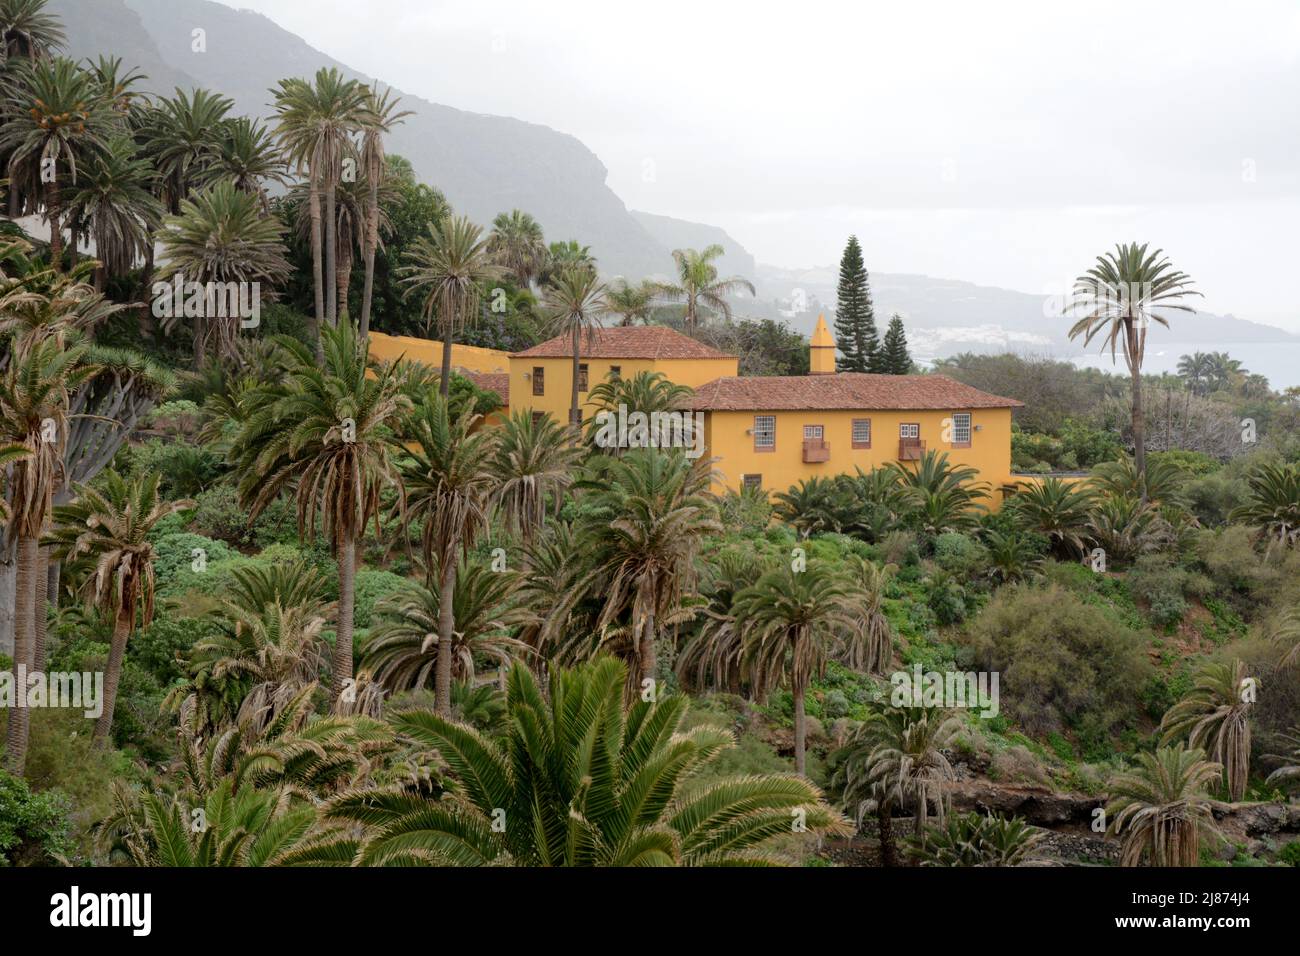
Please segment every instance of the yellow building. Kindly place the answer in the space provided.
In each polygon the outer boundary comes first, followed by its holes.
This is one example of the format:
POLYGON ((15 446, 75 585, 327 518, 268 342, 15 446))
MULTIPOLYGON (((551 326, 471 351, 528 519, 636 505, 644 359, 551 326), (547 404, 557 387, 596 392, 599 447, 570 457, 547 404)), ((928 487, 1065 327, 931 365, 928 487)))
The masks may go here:
MULTIPOLYGON (((835 372, 835 342, 823 318, 819 320, 810 344, 809 376, 738 376, 738 359, 664 326, 598 328, 583 337, 580 350, 579 395, 587 419, 596 411, 587 399, 590 389, 612 375, 630 377, 642 372, 656 372, 695 391, 683 407, 702 416, 706 453, 714 458, 724 486, 735 490, 747 485, 780 492, 808 478, 866 471, 896 462, 915 462, 929 449, 946 452, 951 463, 975 468, 993 493, 990 504, 997 506, 1020 478, 1011 476, 1011 410, 1023 403, 977 390, 943 375, 887 375, 835 372)), ((482 387, 496 392, 507 406, 567 421, 572 385, 572 340, 564 335, 511 354, 455 345, 452 364, 482 387)), ((441 362, 441 342, 371 333, 371 351, 376 357, 394 359, 401 355, 437 368, 441 362)))
MULTIPOLYGON (((594 411, 587 399, 590 390, 611 375, 628 378, 643 372, 660 373, 674 383, 695 388, 720 377, 738 375, 738 359, 664 326, 597 328, 583 335, 579 350, 579 397, 586 418, 594 411)), ((509 391, 515 407, 548 414, 561 423, 568 420, 573 378, 573 348, 570 336, 559 336, 510 356, 509 391)))

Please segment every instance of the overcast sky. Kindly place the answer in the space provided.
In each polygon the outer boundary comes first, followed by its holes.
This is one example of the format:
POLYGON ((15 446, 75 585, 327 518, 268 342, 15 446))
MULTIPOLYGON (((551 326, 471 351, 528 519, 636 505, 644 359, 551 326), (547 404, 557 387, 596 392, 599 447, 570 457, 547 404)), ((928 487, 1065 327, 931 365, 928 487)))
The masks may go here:
POLYGON ((1300 303, 1292 284, 1300 269, 1300 1, 887 2, 660 0, 654 3, 491 0, 224 0, 229 5, 258 11, 350 66, 435 102, 544 124, 579 137, 609 168, 609 184, 630 207, 720 225, 764 262, 791 267, 835 264, 851 231, 863 242, 869 270, 921 273, 1040 293, 1057 289, 1117 241, 1150 240, 1197 280, 1208 309, 1300 330, 1300 303))

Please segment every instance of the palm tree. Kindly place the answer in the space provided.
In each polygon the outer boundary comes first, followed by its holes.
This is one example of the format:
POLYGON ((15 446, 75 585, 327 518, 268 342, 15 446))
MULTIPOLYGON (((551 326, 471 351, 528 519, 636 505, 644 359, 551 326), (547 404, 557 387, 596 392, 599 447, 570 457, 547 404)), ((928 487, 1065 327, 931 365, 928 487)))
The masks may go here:
POLYGON ((1122 838, 1120 866, 1140 866, 1145 859, 1147 865, 1161 867, 1189 867, 1199 865, 1201 836, 1215 832, 1209 789, 1222 774, 1222 766, 1206 761, 1200 749, 1185 749, 1181 743, 1171 747, 1161 747, 1154 753, 1137 753, 1138 768, 1117 775, 1110 781, 1111 801, 1105 810, 1110 822, 1109 832, 1122 838))
POLYGON ((408 286, 407 295, 418 292, 423 294, 422 312, 428 329, 436 317, 443 339, 440 393, 445 400, 449 394, 451 371, 452 346, 456 331, 477 317, 482 285, 500 275, 480 228, 465 217, 449 215, 439 222, 428 223, 428 235, 417 238, 405 252, 407 264, 398 270, 403 282, 408 286))
POLYGON ((620 458, 602 459, 603 467, 585 487, 592 489, 577 527, 579 547, 588 560, 589 571, 575 582, 575 593, 598 596, 604 605, 595 625, 600 632, 626 615, 631 655, 637 661, 636 676, 641 691, 652 690, 657 679, 657 644, 662 628, 690 616, 685 604, 696 583, 696 560, 708 535, 722 533, 709 487, 713 476, 710 461, 702 458, 693 461, 678 453, 651 448, 635 449, 620 458))
POLYGON ((775 686, 789 680, 794 706, 796 771, 802 776, 806 771, 805 747, 806 735, 805 696, 812 679, 822 674, 827 660, 854 626, 854 590, 851 584, 826 565, 811 563, 803 570, 795 570, 790 563, 783 563, 778 569, 765 573, 755 584, 736 594, 734 612, 745 642, 743 658, 746 672, 764 686, 775 686))
POLYGON ((702 865, 778 865, 781 859, 765 851, 771 838, 792 832, 792 819, 803 819, 810 834, 843 833, 844 820, 824 804, 820 792, 805 780, 787 775, 727 777, 696 785, 699 772, 733 741, 729 732, 705 726, 682 731, 687 699, 679 695, 634 703, 625 713, 621 692, 627 678, 622 663, 605 657, 573 671, 552 670, 548 701, 527 668, 517 663, 507 678, 508 733, 498 742, 467 726, 426 711, 413 711, 392 718, 399 732, 424 747, 436 749, 451 771, 446 798, 432 799, 397 790, 361 790, 340 796, 327 805, 327 816, 364 825, 366 834, 358 859, 361 864, 565 866, 702 865))
POLYGON ((1071 340, 1083 335, 1085 346, 1101 333, 1103 346, 1111 351, 1113 360, 1122 347, 1131 376, 1132 420, 1136 465, 1139 474, 1146 470, 1145 431, 1141 374, 1149 325, 1152 321, 1168 327, 1168 320, 1160 310, 1195 311, 1181 302, 1184 297, 1201 294, 1191 290, 1192 280, 1182 272, 1175 270, 1159 248, 1149 254, 1147 244, 1117 244, 1115 251, 1098 257, 1095 265, 1075 281, 1070 311, 1082 314, 1069 331, 1071 340))
POLYGON ((258 121, 240 116, 225 120, 216 154, 206 172, 208 183, 229 180, 237 190, 257 196, 264 214, 269 214, 270 208, 266 184, 273 183, 283 186, 287 184, 287 166, 273 133, 258 121))
POLYGON ((1027 528, 1048 538, 1054 553, 1060 556, 1076 557, 1085 553, 1087 546, 1087 531, 1090 512, 1095 502, 1095 494, 1088 486, 1081 483, 1069 484, 1056 477, 1048 477, 1039 482, 1022 483, 1022 487, 1009 502, 1011 512, 1018 516, 1027 528))
POLYGON ((1188 355, 1181 356, 1177 366, 1177 373, 1185 382, 1193 395, 1203 395, 1212 377, 1213 361, 1210 355, 1198 351, 1188 355))
POLYGON ((148 256, 152 248, 153 237, 161 225, 162 207, 154 196, 155 176, 148 162, 137 157, 136 143, 128 137, 118 136, 110 140, 102 151, 92 158, 83 183, 74 194, 69 205, 70 220, 83 226, 95 244, 95 255, 99 265, 95 272, 94 287, 103 293, 108 278, 126 275, 137 261, 148 256))
POLYGON ((0 65, 7 60, 23 58, 28 59, 48 58, 67 41, 60 21, 57 17, 44 11, 46 0, 0 0, 0 65))
POLYGON ((362 243, 365 276, 359 330, 363 338, 368 337, 372 302, 375 254, 379 243, 380 215, 380 187, 387 173, 384 139, 406 116, 413 115, 410 110, 397 111, 398 98, 392 98, 391 89, 380 89, 377 83, 368 89, 366 106, 361 119, 362 137, 360 151, 360 164, 369 190, 365 210, 366 226, 362 243))
POLYGON ((875 713, 857 729, 844 750, 840 779, 844 782, 846 799, 873 797, 881 815, 882 849, 885 843, 891 807, 896 803, 913 807, 913 835, 924 843, 930 798, 934 796, 941 826, 946 812, 943 785, 955 778, 955 771, 943 751, 950 748, 961 727, 960 721, 952 712, 933 707, 886 707, 875 713))
POLYGON ((989 568, 986 574, 999 584, 1017 583, 1038 573, 1043 563, 1043 558, 1031 540, 1019 531, 1005 532, 991 528, 984 536, 988 551, 989 568))
POLYGON ((320 826, 315 805, 292 801, 290 787, 266 789, 243 787, 236 790, 231 779, 224 779, 202 800, 193 801, 180 797, 167 798, 147 792, 138 796, 119 784, 114 791, 115 811, 100 827, 101 839, 114 856, 123 856, 139 867, 216 867, 349 866, 358 848, 338 826, 320 826), (203 820, 203 827, 195 827, 195 820, 203 820))
MULTIPOLYGON (((276 92, 277 134, 285 144, 290 160, 300 168, 307 168, 314 189, 311 208, 314 221, 320 219, 320 196, 324 197, 324 241, 322 250, 318 242, 313 242, 313 269, 318 253, 324 255, 324 273, 315 272, 325 289, 325 313, 330 324, 338 323, 335 193, 342 176, 344 161, 352 148, 351 136, 360 130, 368 112, 370 90, 359 81, 347 79, 335 68, 320 68, 315 75, 313 84, 299 78, 282 79, 276 92)), ((320 234, 320 227, 313 230, 313 237, 320 234)))
POLYGON ((620 276, 608 288, 606 294, 606 305, 610 313, 621 317, 620 326, 633 326, 639 321, 647 325, 656 300, 661 294, 660 289, 656 284, 645 280, 635 286, 630 284, 620 276))
POLYGON ((1300 541, 1300 463, 1263 462, 1249 475, 1250 499, 1230 513, 1230 520, 1247 524, 1256 528, 1262 537, 1268 540, 1269 552, 1275 546, 1285 549, 1300 541))
MULTIPOLYGON (((8 540, 14 542, 17 560, 14 606, 14 666, 34 670, 35 658, 37 580, 42 570, 39 560, 39 539, 44 532, 55 489, 62 481, 64 452, 68 431, 67 413, 71 393, 95 371, 83 363, 85 346, 64 350, 57 336, 34 341, 13 354, 0 382, 0 447, 6 447, 10 458, 8 540), (21 456, 14 446, 24 449, 21 456)), ((7 740, 7 764, 14 773, 21 774, 25 764, 28 735, 28 711, 20 706, 9 713, 7 740)))
POLYGON ((399 481, 392 459, 398 444, 397 427, 410 402, 401 389, 404 366, 399 362, 368 375, 368 343, 358 340, 354 328, 347 322, 334 329, 322 330, 325 360, 321 366, 300 342, 284 337, 277 338, 285 353, 285 385, 270 390, 245 422, 231 452, 243 474, 238 490, 253 519, 283 492, 291 488, 296 499, 299 531, 314 536, 319 519, 337 557, 340 589, 332 664, 331 695, 336 704, 352 677, 356 558, 357 542, 368 522, 379 520, 381 492, 399 481))
POLYGON ((187 93, 177 88, 173 97, 160 99, 144 119, 141 134, 145 142, 145 151, 157 172, 161 187, 161 199, 166 213, 180 214, 182 204, 195 190, 211 180, 211 169, 220 161, 223 136, 228 128, 227 114, 233 107, 233 100, 199 87, 187 93))
POLYGON ((700 325, 701 310, 722 315, 729 322, 733 312, 725 297, 743 289, 756 296, 755 286, 748 280, 738 275, 720 280, 714 260, 726 253, 721 245, 713 244, 700 251, 692 249, 677 249, 672 252, 678 275, 676 283, 659 284, 659 294, 673 301, 683 301, 685 306, 685 325, 688 332, 693 335, 700 325))
MULTIPOLYGON (((705 602, 698 612, 702 622, 697 632, 683 647, 676 660, 676 672, 682 684, 700 690, 710 688, 717 691, 738 694, 744 690, 745 678, 743 665, 744 639, 738 620, 733 612, 735 595, 756 582, 766 569, 765 564, 750 551, 726 550, 706 564, 700 589, 705 602)), ((753 699, 766 703, 767 688, 757 685, 750 688, 753 699)))
POLYGON ((55 271, 61 271, 63 249, 62 182, 77 183, 77 157, 99 150, 112 120, 94 77, 68 58, 43 58, 20 62, 7 86, 2 114, 5 121, 0 127, 0 154, 9 154, 9 178, 29 195, 43 194, 46 215, 50 228, 50 264, 55 271))
POLYGON ((1178 505, 1183 503, 1187 474, 1173 462, 1165 459, 1149 462, 1145 470, 1139 471, 1134 460, 1124 455, 1120 460, 1101 462, 1094 467, 1091 483, 1095 490, 1114 496, 1135 498, 1155 506, 1166 504, 1178 505))
POLYGON ((146 628, 152 620, 154 611, 154 563, 156 552, 149 534, 161 518, 193 505, 188 501, 165 502, 159 494, 159 475, 155 472, 130 481, 111 469, 101 475, 96 487, 77 485, 75 501, 55 509, 56 532, 53 537, 59 557, 70 562, 84 558, 94 565, 83 586, 87 597, 103 615, 113 618, 114 625, 104 677, 104 706, 94 731, 94 740, 101 748, 106 743, 111 729, 126 646, 139 621, 146 628))
POLYGON ((549 416, 534 417, 524 408, 511 414, 500 430, 500 440, 496 449, 495 471, 500 484, 494 495, 494 502, 504 516, 507 528, 520 534, 526 544, 544 526, 548 510, 557 512, 563 504, 565 491, 572 484, 577 466, 581 458, 581 450, 568 442, 564 429, 549 416))
MULTIPOLYGON (((456 634, 455 603, 457 574, 462 555, 467 554, 487 525, 489 504, 498 482, 494 464, 498 436, 493 430, 476 430, 479 417, 468 409, 453 418, 448 401, 432 394, 412 415, 405 432, 415 444, 402 466, 408 520, 422 528, 421 542, 428 589, 438 588, 438 634, 456 634)), ((438 642, 435 672, 435 705, 443 716, 450 715, 455 641, 438 642)))
POLYGON ((528 289, 534 280, 540 276, 546 263, 547 251, 542 228, 530 214, 515 209, 508 213, 501 213, 494 219, 489 239, 489 248, 496 260, 521 288, 528 289))
POLYGON ((913 469, 893 462, 889 467, 897 474, 902 499, 913 506, 911 518, 927 533, 936 535, 947 531, 959 531, 969 528, 975 523, 980 502, 987 497, 986 484, 977 481, 980 472, 970 466, 950 464, 947 453, 930 449, 925 452, 913 469))
POLYGON ((1214 352, 1209 354, 1209 378, 1213 385, 1214 389, 1227 389, 1243 374, 1242 362, 1234 359, 1226 352, 1214 352))
POLYGON ((884 673, 893 656, 892 627, 883 610, 885 592, 896 569, 894 565, 881 566, 868 559, 852 555, 848 566, 857 590, 855 605, 854 627, 846 642, 844 660, 850 668, 871 673, 884 673))
MULTIPOLYGON (((671 412, 682 408, 684 402, 695 393, 690 387, 673 383, 661 372, 639 371, 634 376, 607 379, 595 385, 589 392, 588 403, 595 406, 595 412, 606 411, 617 413, 621 405, 629 411, 639 411, 649 415, 655 412, 671 412)), ((592 424, 592 433, 598 427, 592 424)))
POLYGON ((1017 866, 1032 860, 1034 852, 1046 836, 1045 831, 1028 825, 1020 817, 1006 818, 989 813, 983 814, 973 811, 965 814, 950 816, 944 827, 930 827, 925 840, 909 839, 907 852, 922 867, 966 867, 1017 866))
MULTIPOLYGON (((167 219, 159 242, 173 275, 179 275, 187 283, 196 282, 210 289, 216 284, 236 283, 253 286, 260 300, 262 282, 272 287, 285 281, 291 272, 282 240, 283 228, 274 217, 263 216, 257 196, 237 189, 231 181, 214 184, 181 204, 181 214, 167 219)), ((206 314, 194 317, 194 364, 201 367, 210 337, 215 340, 218 357, 234 358, 238 329, 247 316, 224 315, 210 295, 202 311, 206 314)), ((182 312, 173 302, 174 314, 182 312)), ((273 290, 267 289, 266 296, 271 299, 273 290)), ((220 305, 227 304, 223 295, 220 305)))
POLYGON ((604 297, 605 287, 600 283, 595 271, 583 268, 566 268, 552 276, 543 292, 543 302, 548 314, 547 318, 552 334, 570 336, 572 341, 572 371, 569 421, 575 432, 581 428, 582 417, 579 399, 580 384, 581 340, 585 332, 589 339, 601 325, 601 321, 606 312, 604 297))
POLYGON ((1271 754, 1266 758, 1280 764, 1277 770, 1273 771, 1266 780, 1266 785, 1280 785, 1287 790, 1292 790, 1300 786, 1300 728, 1294 728, 1292 733, 1279 735, 1291 750, 1288 754, 1271 754))
POLYGON ((1213 662, 1205 665, 1196 677, 1193 687, 1182 700, 1168 710, 1161 721, 1162 741, 1165 745, 1185 738, 1191 747, 1206 751, 1207 756, 1222 766, 1223 781, 1233 802, 1244 798, 1248 779, 1251 744, 1249 710, 1253 700, 1246 665, 1238 659, 1231 663, 1213 662))
POLYGON ((1105 495, 1100 498, 1094 508, 1088 529, 1088 535, 1099 544, 1111 559, 1126 561, 1157 547, 1157 522, 1160 514, 1155 508, 1136 497, 1105 495))
MULTIPOLYGON (((376 605, 374 622, 362 650, 362 669, 373 674, 375 680, 391 691, 425 688, 433 681, 440 652, 440 592, 409 581, 404 587, 386 596, 376 605)), ((529 650, 528 646, 508 634, 519 615, 510 603, 518 582, 513 572, 497 572, 482 563, 462 561, 455 578, 452 645, 451 654, 453 680, 473 683, 478 662, 495 662, 497 667, 507 668, 529 650)), ((436 568, 431 578, 442 580, 436 568)))

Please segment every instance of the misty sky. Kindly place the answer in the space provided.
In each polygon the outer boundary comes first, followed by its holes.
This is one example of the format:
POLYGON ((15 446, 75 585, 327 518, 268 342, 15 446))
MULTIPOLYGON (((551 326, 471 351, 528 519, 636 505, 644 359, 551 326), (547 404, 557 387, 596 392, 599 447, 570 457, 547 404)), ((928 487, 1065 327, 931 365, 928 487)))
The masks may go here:
POLYGON ((859 235, 870 270, 922 273, 1033 292, 1057 290, 1115 242, 1139 238, 1163 247, 1205 294, 1204 308, 1300 330, 1300 305, 1291 285, 1300 261, 1300 1, 1218 2, 886 3, 664 1, 653 3, 474 0, 224 0, 228 5, 260 11, 332 57, 438 103, 545 124, 580 138, 609 168, 609 183, 629 207, 721 225, 763 262, 792 267, 834 264, 850 231, 859 235))

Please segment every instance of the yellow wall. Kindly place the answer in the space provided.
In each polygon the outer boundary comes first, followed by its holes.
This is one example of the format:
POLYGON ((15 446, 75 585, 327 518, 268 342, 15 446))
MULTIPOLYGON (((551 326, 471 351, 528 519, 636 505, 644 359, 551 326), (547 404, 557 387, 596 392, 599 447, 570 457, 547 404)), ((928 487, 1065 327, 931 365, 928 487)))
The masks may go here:
POLYGON ((866 472, 898 460, 900 423, 919 423, 920 437, 926 448, 948 453, 950 463, 973 467, 980 471, 980 480, 989 483, 990 504, 1001 504, 1000 486, 1010 481, 1011 410, 1007 408, 986 409, 956 409, 945 411, 782 411, 706 412, 706 444, 727 489, 739 489, 745 474, 761 474, 763 488, 770 492, 782 491, 810 477, 854 473, 856 467, 866 472), (971 445, 966 449, 943 442, 944 419, 964 410, 972 413, 971 445), (822 425, 830 453, 827 462, 803 463, 803 425, 822 425), (745 432, 753 428, 755 415, 774 415, 776 419, 776 443, 774 452, 755 452, 753 437, 745 432), (858 418, 871 418, 872 447, 868 449, 853 449, 851 439, 851 420, 858 418))
MULTIPOLYGON (((409 361, 417 362, 435 369, 440 369, 442 360, 442 341, 405 336, 392 336, 382 333, 370 332, 370 356, 377 361, 393 361, 403 356, 409 361)), ((452 352, 452 366, 483 373, 506 373, 509 369, 509 353, 502 351, 453 343, 452 352)))
MULTIPOLYGON (((567 421, 572 389, 572 357, 534 358, 510 357, 510 396, 512 408, 548 413, 559 422, 567 421), (535 397, 531 378, 525 379, 537 367, 544 368, 544 395, 535 397)), ((584 419, 594 414, 595 408, 586 400, 590 389, 605 381, 612 366, 619 366, 622 378, 630 378, 641 372, 658 372, 674 383, 695 388, 717 378, 738 375, 738 358, 729 357, 716 359, 580 359, 588 368, 588 391, 580 392, 579 397, 584 407, 584 419)))

